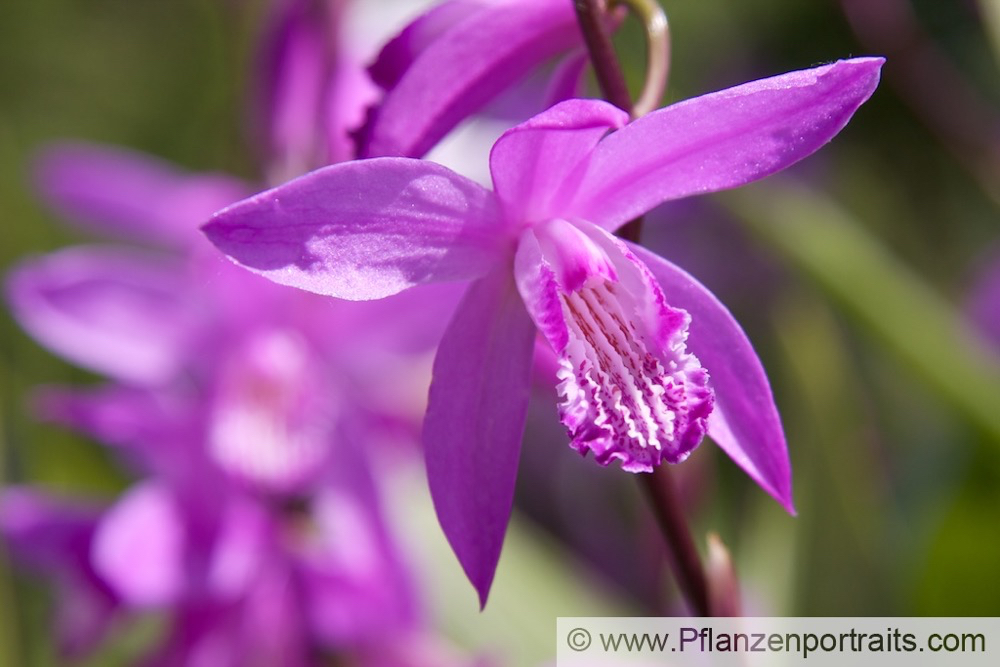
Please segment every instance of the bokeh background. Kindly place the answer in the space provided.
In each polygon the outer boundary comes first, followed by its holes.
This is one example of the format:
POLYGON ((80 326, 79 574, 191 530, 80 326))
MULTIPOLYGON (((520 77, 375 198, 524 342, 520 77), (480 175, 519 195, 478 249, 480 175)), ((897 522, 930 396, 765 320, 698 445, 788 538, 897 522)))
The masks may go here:
MULTIPOLYGON (((788 516, 707 442, 677 471, 699 545, 714 530, 732 552, 748 612, 782 615, 1000 615, 1000 341, 973 326, 969 302, 1000 253, 1000 6, 995 0, 739 0, 662 1, 673 27, 673 57, 668 102, 750 80, 855 55, 887 55, 881 87, 834 143, 788 173, 742 191, 666 205, 648 217, 645 242, 704 280, 743 322, 770 375, 790 446, 798 517, 788 516)), ((72 138, 128 146, 197 170, 222 170, 253 179, 244 108, 250 69, 248 61, 262 14, 261 3, 214 0, 7 0, 0 25, 0 268, 5 271, 21 258, 88 239, 44 208, 33 191, 31 172, 34 152, 52 140, 72 138)), ((442 632, 471 647, 487 646, 515 664, 531 664, 551 653, 555 614, 683 613, 663 564, 659 537, 630 476, 577 458, 564 446, 549 393, 541 389, 530 419, 515 516, 490 607, 478 617, 471 591, 445 546, 430 547, 419 564, 442 632)), ((94 496, 113 497, 129 478, 101 445, 34 420, 27 406, 31 388, 42 383, 89 383, 93 378, 42 350, 0 309, 0 484, 25 483, 94 496)), ((48 639, 49 600, 45 581, 23 575, 0 551, 0 666, 59 665, 48 639)), ((644 56, 640 31, 630 19, 616 38, 630 81, 639 84, 644 56)), ((441 541, 431 513, 400 507, 398 521, 420 540, 441 541)), ((129 637, 85 664, 127 664, 129 637)), ((1000 287, 995 289, 991 311, 1000 320, 1000 287)))

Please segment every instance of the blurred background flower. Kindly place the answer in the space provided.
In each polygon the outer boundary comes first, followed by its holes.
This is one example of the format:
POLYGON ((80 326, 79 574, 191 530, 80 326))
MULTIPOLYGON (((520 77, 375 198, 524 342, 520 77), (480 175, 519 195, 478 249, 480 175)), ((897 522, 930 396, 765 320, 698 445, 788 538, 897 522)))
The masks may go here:
MULTIPOLYGON (((664 205, 651 214, 666 219, 646 226, 645 245, 696 274, 738 317, 767 368, 789 441, 798 518, 789 517, 711 447, 701 447, 677 473, 703 554, 708 530, 718 532, 739 575, 746 610, 759 613, 817 615, 1000 615, 1000 533, 1000 363, 986 335, 1000 308, 988 278, 1000 233, 994 141, 1000 131, 999 47, 997 2, 724 0, 664 3, 675 41, 668 102, 851 55, 887 55, 883 86, 835 142, 782 179, 735 193, 664 205)), ((267 99, 251 72, 272 2, 11 1, 0 26, 0 265, 5 275, 25 260, 94 239, 46 206, 31 177, 40 147, 60 138, 122 146, 161 158, 169 175, 222 172, 248 184, 281 178, 320 157, 278 151, 251 140, 281 114, 247 116, 246 101, 253 90, 267 99), (262 171, 261 154, 280 166, 262 171)), ((683 612, 666 572, 659 537, 632 479, 573 456, 549 456, 564 440, 549 391, 539 382, 526 437, 544 442, 524 448, 512 522, 489 605, 482 615, 434 520, 422 474, 395 448, 372 451, 387 531, 399 543, 432 634, 403 632, 434 666, 451 659, 449 643, 529 666, 550 656, 556 615, 683 612)), ((115 532, 98 524, 158 512, 173 529, 159 543, 161 557, 186 540, 186 508, 172 509, 171 488, 135 486, 140 465, 105 446, 113 434, 149 439, 156 420, 128 421, 139 410, 175 411, 178 405, 103 386, 107 368, 80 369, 42 349, 5 310, 0 317, 0 478, 14 507, 5 529, 19 536, 0 547, 0 665, 63 665, 52 640, 53 609, 63 642, 81 649, 136 582, 107 583, 105 573, 124 571, 111 560, 82 565, 76 555, 94 540, 113 545, 115 532), (32 400, 37 385, 88 386, 88 393, 52 391, 32 400), (28 545, 40 578, 12 565, 28 545), (38 421, 31 400, 43 411, 76 430, 38 421)), ((243 391, 250 379, 299 390, 294 368, 312 363, 315 346, 270 320, 221 345, 205 410, 227 418, 215 432, 220 465, 225 470, 228 435, 260 393, 243 391)), ((223 510, 219 492, 218 523, 249 539, 265 539, 284 568, 308 569, 321 531, 296 502, 280 504, 280 529, 271 514, 223 510)), ((402 0, 360 0, 344 9, 351 26, 344 43, 360 62, 372 62, 378 49, 421 4, 402 0)), ((129 665, 159 640, 179 646, 155 619, 140 616, 134 623, 109 625, 110 642, 84 665, 129 665)), ((629 18, 615 37, 634 91, 643 79, 641 32, 629 18)), ((386 440, 404 440, 408 427, 378 411, 386 440)), ((259 491, 260 476, 244 468, 235 498, 259 491)), ((211 610, 175 607, 195 627, 208 628, 211 610)), ((171 317, 150 342, 170 342, 184 320, 171 317)), ((427 385, 416 372, 397 389, 420 398, 427 385)), ((407 652, 387 640, 382 661, 395 666, 407 652)), ((163 565, 151 593, 171 590, 170 569, 163 565)), ((262 589, 284 576, 258 563, 262 589)), ((354 376, 363 386, 378 387, 365 362, 354 376)), ((179 287, 163 296, 197 308, 179 287)), ((85 356, 100 351, 72 337, 85 356)), ((156 273, 157 265, 140 259, 142 273, 156 273)), ((271 408, 283 405, 279 391, 268 395, 271 408)), ((180 189, 193 203, 203 191, 180 189)), ((512 113, 499 102, 493 115, 512 113)))

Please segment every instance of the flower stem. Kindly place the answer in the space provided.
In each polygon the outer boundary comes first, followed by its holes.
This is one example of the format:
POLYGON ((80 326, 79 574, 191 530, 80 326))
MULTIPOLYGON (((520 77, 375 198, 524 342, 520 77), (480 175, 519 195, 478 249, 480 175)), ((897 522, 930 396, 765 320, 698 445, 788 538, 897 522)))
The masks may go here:
POLYGON ((574 0, 577 17, 594 68, 597 81, 606 100, 631 114, 633 105, 619 62, 609 35, 605 27, 604 19, 606 12, 600 0, 574 0))
POLYGON ((677 489, 669 471, 665 466, 660 466, 652 472, 637 475, 648 497, 660 528, 668 544, 670 555, 669 560, 677 583, 693 612, 700 616, 712 616, 712 611, 709 604, 708 583, 706 574, 679 501, 677 489))
MULTIPOLYGON (((693 611, 700 616, 710 616, 707 577, 680 504, 676 488, 667 468, 662 465, 652 473, 638 475, 640 484, 644 487, 670 551, 670 563, 679 586, 693 611)), ((629 94, 619 62, 605 25, 606 10, 601 0, 574 0, 577 16, 598 82, 605 99, 634 116, 636 111, 629 94)), ((647 25, 651 54, 651 70, 643 97, 654 97, 658 100, 662 94, 667 74, 666 52, 669 46, 665 18, 662 13, 644 6, 640 17, 647 25), (663 60, 662 65, 653 65, 653 59, 663 60)), ((641 235, 642 217, 626 224, 617 231, 617 236, 638 244, 641 235)))

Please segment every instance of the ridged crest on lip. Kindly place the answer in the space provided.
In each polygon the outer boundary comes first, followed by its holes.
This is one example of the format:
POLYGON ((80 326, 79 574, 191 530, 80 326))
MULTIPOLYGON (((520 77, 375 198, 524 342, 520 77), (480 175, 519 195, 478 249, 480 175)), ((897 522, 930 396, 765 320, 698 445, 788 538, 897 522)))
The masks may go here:
POLYGON ((625 470, 633 472, 650 471, 663 461, 679 463, 699 444, 707 430, 707 419, 714 404, 714 394, 708 386, 708 373, 686 347, 690 316, 683 310, 670 306, 663 292, 647 267, 630 249, 602 229, 582 220, 571 222, 556 219, 534 226, 519 249, 519 288, 536 323, 560 357, 559 383, 561 421, 567 428, 572 447, 583 454, 591 451, 602 466, 618 459, 625 470))
POLYGON ((619 298, 623 287, 610 281, 601 281, 596 285, 560 296, 571 338, 560 360, 560 415, 571 439, 571 446, 582 454, 592 451, 598 464, 606 465, 618 458, 623 469, 634 472, 648 471, 664 460, 673 463, 683 460, 703 438, 713 401, 712 391, 707 387, 708 375, 695 357, 685 351, 686 327, 676 332, 668 347, 658 353, 646 347, 647 337, 640 334, 625 308, 630 298, 619 298))

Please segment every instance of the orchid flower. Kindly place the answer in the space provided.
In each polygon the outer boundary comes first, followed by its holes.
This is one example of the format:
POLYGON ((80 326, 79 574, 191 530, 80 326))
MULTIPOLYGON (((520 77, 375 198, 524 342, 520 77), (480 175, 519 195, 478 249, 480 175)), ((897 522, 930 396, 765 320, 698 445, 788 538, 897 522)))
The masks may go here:
POLYGON ((484 605, 494 573, 511 508, 520 444, 528 401, 533 343, 537 329, 560 357, 560 413, 574 449, 636 473, 685 458, 706 432, 765 490, 792 512, 790 469, 781 425, 764 371, 739 325, 710 292, 681 269, 642 248, 616 239, 610 232, 663 201, 742 185, 787 167, 828 143, 876 88, 882 58, 858 58, 749 83, 661 109, 629 124, 626 113, 602 101, 569 99, 505 133, 492 148, 490 164, 494 188, 492 192, 440 166, 402 158, 362 160, 324 168, 218 212, 203 230, 219 248, 240 264, 279 283, 348 300, 378 299, 427 282, 473 280, 438 347, 423 433, 429 482, 441 526, 484 605))
POLYGON ((318 649, 344 656, 366 651, 388 628, 413 633, 416 611, 411 581, 385 526, 363 452, 344 450, 336 476, 307 502, 294 507, 265 503, 213 478, 203 466, 188 468, 192 483, 183 486, 154 478, 136 484, 102 512, 27 489, 8 489, 0 493, 0 533, 16 555, 59 580, 59 627, 64 650, 74 655, 86 654, 97 645, 114 618, 151 610, 164 612, 170 626, 162 644, 150 648, 151 665, 208 664, 235 667, 253 663, 309 666, 319 663, 311 657, 318 649))

